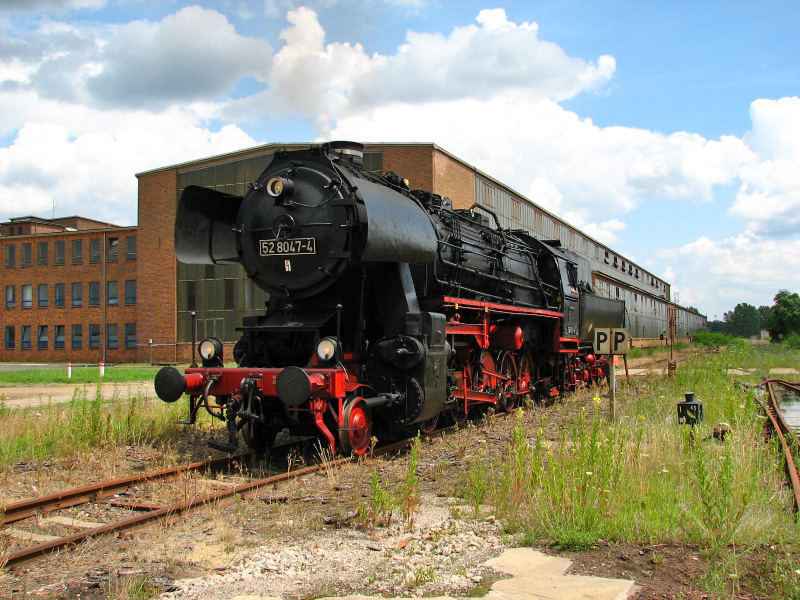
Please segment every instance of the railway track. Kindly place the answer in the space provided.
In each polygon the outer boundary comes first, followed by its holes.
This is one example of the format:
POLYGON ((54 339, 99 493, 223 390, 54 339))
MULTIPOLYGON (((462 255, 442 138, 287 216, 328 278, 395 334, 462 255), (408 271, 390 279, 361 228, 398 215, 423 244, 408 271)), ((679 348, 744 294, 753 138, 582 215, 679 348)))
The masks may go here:
MULTIPOLYGON (((120 492, 159 481, 171 479, 193 472, 216 469, 232 465, 238 460, 247 457, 249 452, 193 463, 72 489, 10 504, 0 508, 0 533, 21 541, 32 541, 36 543, 15 549, 4 557, 0 553, 0 566, 10 566, 26 562, 60 549, 75 545, 90 538, 133 527, 156 520, 175 516, 195 508, 239 494, 243 495, 263 487, 357 460, 355 456, 323 461, 310 466, 289 470, 278 474, 239 483, 205 479, 211 487, 219 486, 224 488, 193 492, 190 498, 166 504, 119 499, 120 492), (71 516, 56 514, 63 510, 85 504, 101 505, 126 510, 128 515, 105 523, 88 521, 71 516), (76 532, 56 535, 35 533, 9 526, 32 518, 52 527, 80 529, 76 532)), ((374 449, 374 456, 386 454, 407 447, 413 439, 406 439, 374 449)))
POLYGON ((676 355, 674 359, 667 358, 659 359, 654 359, 643 363, 630 366, 630 369, 649 369, 659 365, 664 365, 665 370, 667 364, 670 360, 674 360, 677 362, 685 362, 689 359, 707 355, 718 351, 714 348, 705 348, 695 351, 676 355))
POLYGON ((797 461, 792 450, 793 444, 789 442, 789 437, 793 437, 800 429, 800 418, 788 418, 781 406, 781 399, 800 400, 800 384, 787 382, 779 379, 767 379, 757 386, 766 390, 766 394, 760 395, 756 393, 754 397, 764 409, 772 428, 779 438, 783 450, 786 469, 793 489, 794 507, 795 514, 800 508, 800 474, 797 461))

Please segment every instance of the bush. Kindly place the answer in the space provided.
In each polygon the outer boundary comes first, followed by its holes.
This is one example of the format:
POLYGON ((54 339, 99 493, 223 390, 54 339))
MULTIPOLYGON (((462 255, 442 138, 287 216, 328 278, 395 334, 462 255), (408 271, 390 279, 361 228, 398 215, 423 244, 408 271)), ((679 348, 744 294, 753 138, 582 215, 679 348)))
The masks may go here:
POLYGON ((793 332, 787 336, 784 341, 784 344, 788 347, 792 349, 800 349, 800 336, 797 332, 793 332))
POLYGON ((712 347, 715 346, 744 345, 748 342, 742 338, 739 338, 720 333, 715 333, 705 330, 701 330, 696 333, 693 339, 694 345, 708 346, 712 347))

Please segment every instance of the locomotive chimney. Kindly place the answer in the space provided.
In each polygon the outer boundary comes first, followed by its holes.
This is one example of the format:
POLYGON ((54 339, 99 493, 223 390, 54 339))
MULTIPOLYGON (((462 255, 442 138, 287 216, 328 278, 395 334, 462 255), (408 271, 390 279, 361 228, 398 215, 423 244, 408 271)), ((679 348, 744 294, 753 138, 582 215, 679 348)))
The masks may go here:
POLYGON ((357 142, 347 141, 332 141, 322 145, 324 149, 338 154, 341 158, 358 166, 363 166, 363 145, 357 142))

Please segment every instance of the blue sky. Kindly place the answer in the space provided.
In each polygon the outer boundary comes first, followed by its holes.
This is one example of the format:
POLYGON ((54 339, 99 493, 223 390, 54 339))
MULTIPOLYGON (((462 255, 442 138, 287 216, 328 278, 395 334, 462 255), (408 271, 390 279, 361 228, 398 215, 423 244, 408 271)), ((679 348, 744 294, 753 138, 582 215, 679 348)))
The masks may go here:
POLYGON ((456 2, 413 0, 276 0, 203 2, 127 0, 8 0, 0 6, 0 219, 33 213, 79 214, 129 224, 136 222, 136 172, 266 142, 347 138, 365 141, 432 141, 484 170, 671 282, 681 304, 693 304, 713 318, 737 303, 769 304, 778 289, 800 290, 800 5, 796 2, 456 2))

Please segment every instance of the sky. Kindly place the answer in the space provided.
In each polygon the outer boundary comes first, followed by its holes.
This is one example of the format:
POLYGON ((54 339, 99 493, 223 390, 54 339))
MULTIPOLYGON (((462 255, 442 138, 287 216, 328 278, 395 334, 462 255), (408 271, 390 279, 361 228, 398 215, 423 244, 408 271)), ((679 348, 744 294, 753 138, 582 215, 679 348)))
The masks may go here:
POLYGON ((0 5, 0 220, 30 214, 45 217, 77 214, 124 225, 136 224, 137 172, 266 143, 347 139, 365 142, 431 141, 508 185, 672 284, 673 299, 715 319, 741 302, 769 306, 778 290, 800 291, 800 3, 793 1, 538 1, 512 2, 421 0, 226 0, 211 3, 173 0, 1 0, 0 5))

